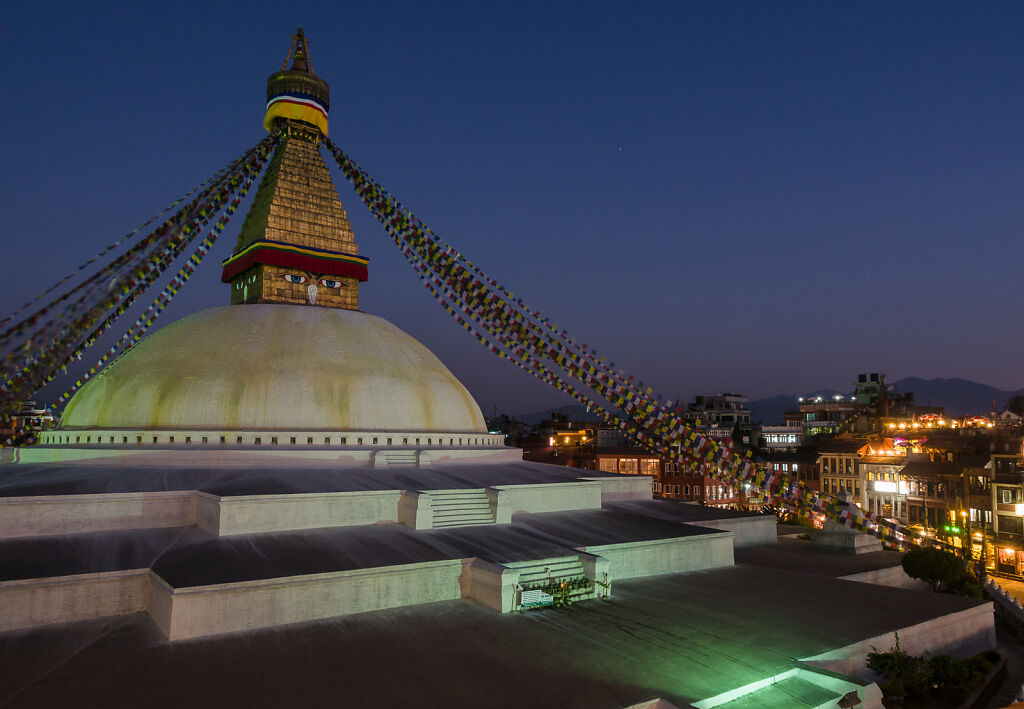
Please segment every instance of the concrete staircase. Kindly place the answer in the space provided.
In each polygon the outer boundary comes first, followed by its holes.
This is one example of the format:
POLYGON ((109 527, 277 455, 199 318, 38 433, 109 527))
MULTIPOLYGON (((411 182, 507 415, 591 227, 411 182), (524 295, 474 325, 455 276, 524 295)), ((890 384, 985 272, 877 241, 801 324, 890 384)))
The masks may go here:
POLYGON ((495 524, 495 518, 490 501, 484 488, 474 489, 433 490, 429 492, 432 507, 433 529, 488 524, 495 524))
POLYGON ((397 465, 418 465, 418 455, 416 450, 399 450, 387 449, 378 451, 373 454, 373 463, 374 467, 383 467, 397 465))

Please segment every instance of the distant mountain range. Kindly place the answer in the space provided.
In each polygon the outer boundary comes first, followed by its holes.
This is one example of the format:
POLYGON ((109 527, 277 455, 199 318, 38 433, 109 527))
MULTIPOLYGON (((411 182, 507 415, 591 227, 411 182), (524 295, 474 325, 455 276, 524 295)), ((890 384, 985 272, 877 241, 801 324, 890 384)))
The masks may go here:
MULTIPOLYGON (((951 416, 984 415, 992 410, 992 401, 996 403, 997 410, 1002 410, 1011 396, 1024 393, 1024 389, 1004 390, 960 378, 936 379, 927 380, 916 377, 909 377, 890 383, 900 395, 913 391, 916 404, 928 406, 942 406, 951 416)), ((799 394, 787 394, 751 401, 750 406, 752 420, 772 425, 784 423, 784 413, 797 408, 799 395, 805 398, 823 397, 826 401, 837 395, 849 398, 853 393, 827 389, 799 394)), ((566 414, 573 422, 598 421, 598 417, 581 405, 566 405, 531 413, 518 415, 513 418, 529 425, 535 425, 555 413, 566 414)))
MULTIPOLYGON (((998 411, 1002 410, 1011 396, 1022 393, 1024 389, 1004 390, 960 378, 939 378, 927 380, 916 377, 909 377, 890 383, 900 395, 913 391, 916 404, 928 406, 942 406, 951 416, 982 415, 990 413, 994 400, 998 411)), ((827 400, 838 394, 849 397, 853 392, 840 392, 833 390, 821 390, 803 394, 781 395, 749 402, 752 420, 770 424, 783 424, 785 411, 797 409, 799 395, 809 399, 819 396, 827 400)))

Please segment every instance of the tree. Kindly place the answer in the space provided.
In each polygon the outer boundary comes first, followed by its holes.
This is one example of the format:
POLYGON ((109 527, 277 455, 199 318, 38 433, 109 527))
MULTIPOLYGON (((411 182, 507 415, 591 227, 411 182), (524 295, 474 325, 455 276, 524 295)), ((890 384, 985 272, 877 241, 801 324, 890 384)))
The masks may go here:
POLYGON ((902 561, 902 566, 907 575, 930 583, 935 591, 942 589, 955 593, 965 591, 964 595, 973 595, 967 587, 968 573, 962 560, 952 553, 934 548, 915 548, 905 554, 902 561))
POLYGON ((1016 394, 1011 396, 1007 404, 1006 409, 1020 416, 1024 416, 1024 394, 1016 394))

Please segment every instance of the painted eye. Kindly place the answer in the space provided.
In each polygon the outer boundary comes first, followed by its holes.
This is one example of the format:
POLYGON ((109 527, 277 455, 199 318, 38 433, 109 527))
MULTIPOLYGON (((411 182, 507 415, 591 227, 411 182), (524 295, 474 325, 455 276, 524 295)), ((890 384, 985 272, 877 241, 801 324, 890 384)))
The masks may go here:
POLYGON ((243 283, 240 281, 235 284, 235 288, 240 291, 243 287, 243 283))
POLYGON ((336 288, 340 287, 344 285, 340 280, 335 280, 326 278, 322 278, 318 281, 320 285, 327 288, 336 288))
POLYGON ((297 274, 285 274, 280 276, 285 280, 291 283, 300 284, 304 283, 308 280, 306 276, 297 274))
POLYGON ((256 274, 252 275, 248 278, 248 283, 252 284, 256 282, 257 278, 256 274))

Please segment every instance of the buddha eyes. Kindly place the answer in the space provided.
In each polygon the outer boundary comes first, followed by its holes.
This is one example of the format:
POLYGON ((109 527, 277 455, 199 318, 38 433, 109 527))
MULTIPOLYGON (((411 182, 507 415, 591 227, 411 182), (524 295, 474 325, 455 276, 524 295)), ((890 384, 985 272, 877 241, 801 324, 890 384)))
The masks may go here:
MULTIPOLYGON (((342 281, 330 278, 321 278, 319 279, 311 279, 316 283, 325 288, 335 288, 344 287, 345 285, 342 281)), ((311 278, 305 275, 295 274, 284 274, 280 277, 293 284, 301 284, 309 282, 311 278)))

